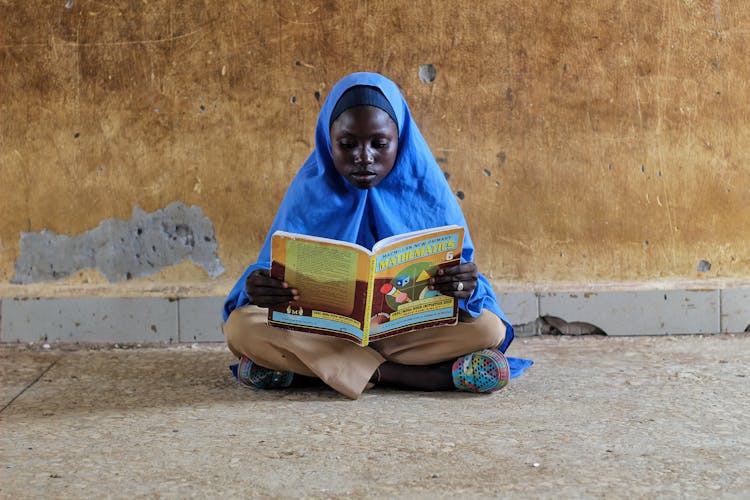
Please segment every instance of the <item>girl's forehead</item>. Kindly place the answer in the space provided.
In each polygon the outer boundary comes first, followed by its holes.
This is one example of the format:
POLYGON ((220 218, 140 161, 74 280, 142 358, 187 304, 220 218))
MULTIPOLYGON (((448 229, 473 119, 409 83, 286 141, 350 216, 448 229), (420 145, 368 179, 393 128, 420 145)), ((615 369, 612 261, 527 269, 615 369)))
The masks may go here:
POLYGON ((370 106, 378 108, 388 114, 395 123, 399 122, 392 105, 381 89, 374 86, 366 85, 355 85, 345 90, 337 100, 331 112, 329 119, 329 125, 332 125, 335 120, 344 112, 349 109, 364 106, 370 106))
POLYGON ((331 133, 343 133, 356 130, 359 133, 364 132, 368 134, 376 134, 380 133, 393 134, 398 134, 398 127, 388 113, 375 106, 364 105, 350 108, 341 113, 331 126, 331 133))

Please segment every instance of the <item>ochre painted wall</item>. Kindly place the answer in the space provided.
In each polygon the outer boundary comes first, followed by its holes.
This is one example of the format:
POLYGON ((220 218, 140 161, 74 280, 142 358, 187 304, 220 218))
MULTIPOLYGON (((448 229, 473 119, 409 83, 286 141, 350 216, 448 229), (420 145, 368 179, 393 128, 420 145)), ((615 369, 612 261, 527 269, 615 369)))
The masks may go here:
POLYGON ((408 2, 384 1, 173 1, 0 0, 0 291, 18 295, 28 285, 13 285, 22 232, 49 232, 76 237, 113 218, 129 220, 136 205, 151 214, 176 201, 199 208, 214 225, 218 259, 226 271, 215 279, 189 261, 166 267, 150 276, 110 284, 98 270, 82 270, 64 279, 34 285, 37 293, 60 290, 160 293, 174 290, 224 293, 257 252, 288 183, 312 149, 315 119, 329 87, 345 74, 356 70, 380 71, 399 83, 423 132, 461 201, 477 246, 480 269, 502 286, 564 282, 612 282, 694 279, 749 279, 750 271, 750 9, 740 0, 408 2), (433 64, 437 76, 431 84, 420 80, 419 67, 433 64))

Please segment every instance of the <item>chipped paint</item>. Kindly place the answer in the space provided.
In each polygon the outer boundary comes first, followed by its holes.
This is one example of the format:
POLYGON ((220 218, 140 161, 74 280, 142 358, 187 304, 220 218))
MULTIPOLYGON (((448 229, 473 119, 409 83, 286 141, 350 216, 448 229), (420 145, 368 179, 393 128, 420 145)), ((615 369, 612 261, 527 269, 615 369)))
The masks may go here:
POLYGON ((110 219, 102 222, 96 228, 76 236, 57 234, 46 229, 40 232, 22 232, 20 244, 21 252, 16 262, 14 283, 23 284, 36 283, 64 279, 83 269, 96 268, 112 283, 151 275, 164 268, 188 259, 204 269, 212 279, 225 272, 217 255, 217 245, 212 221, 204 216, 200 207, 194 206, 189 207, 180 202, 173 202, 163 209, 148 213, 136 205, 130 220, 110 219))

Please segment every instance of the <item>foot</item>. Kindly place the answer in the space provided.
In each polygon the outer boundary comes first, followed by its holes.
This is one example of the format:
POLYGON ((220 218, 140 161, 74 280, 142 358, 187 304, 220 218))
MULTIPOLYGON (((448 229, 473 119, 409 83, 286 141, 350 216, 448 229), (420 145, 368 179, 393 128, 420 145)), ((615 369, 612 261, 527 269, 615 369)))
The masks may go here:
POLYGON ((241 384, 261 389, 272 389, 285 388, 290 386, 294 377, 294 373, 290 371, 281 371, 268 369, 252 362, 249 358, 242 356, 239 361, 237 369, 237 378, 241 384))
POLYGON ((507 385, 509 378, 509 369, 507 360, 501 351, 494 349, 483 349, 485 350, 470 353, 459 358, 453 363, 452 370, 453 383, 458 390, 479 393, 495 392, 507 385))

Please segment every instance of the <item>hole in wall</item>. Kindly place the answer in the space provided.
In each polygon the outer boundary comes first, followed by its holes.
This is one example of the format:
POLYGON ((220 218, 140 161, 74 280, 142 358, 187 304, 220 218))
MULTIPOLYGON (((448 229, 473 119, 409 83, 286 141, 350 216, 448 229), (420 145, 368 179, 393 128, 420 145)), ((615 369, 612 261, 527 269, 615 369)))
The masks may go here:
POLYGON ((430 64, 424 64, 419 66, 419 77, 423 83, 432 83, 436 78, 436 69, 434 65, 430 64))
POLYGON ((608 335, 602 329, 595 325, 585 322, 568 322, 561 318, 552 316, 540 316, 537 319, 524 324, 513 324, 515 335, 520 338, 544 335, 569 335, 573 336, 588 335, 608 335))
POLYGON ((706 272, 710 271, 711 267, 711 263, 709 261, 705 260, 700 260, 697 265, 697 269, 696 267, 697 272, 706 272))
POLYGON ((541 316, 537 321, 539 328, 540 334, 563 335, 606 335, 606 332, 597 326, 590 323, 575 321, 569 322, 561 318, 552 316, 541 316))
POLYGON ((507 157, 505 152, 504 151, 500 151, 496 156, 497 156, 498 164, 499 167, 502 167, 505 163, 507 157))

